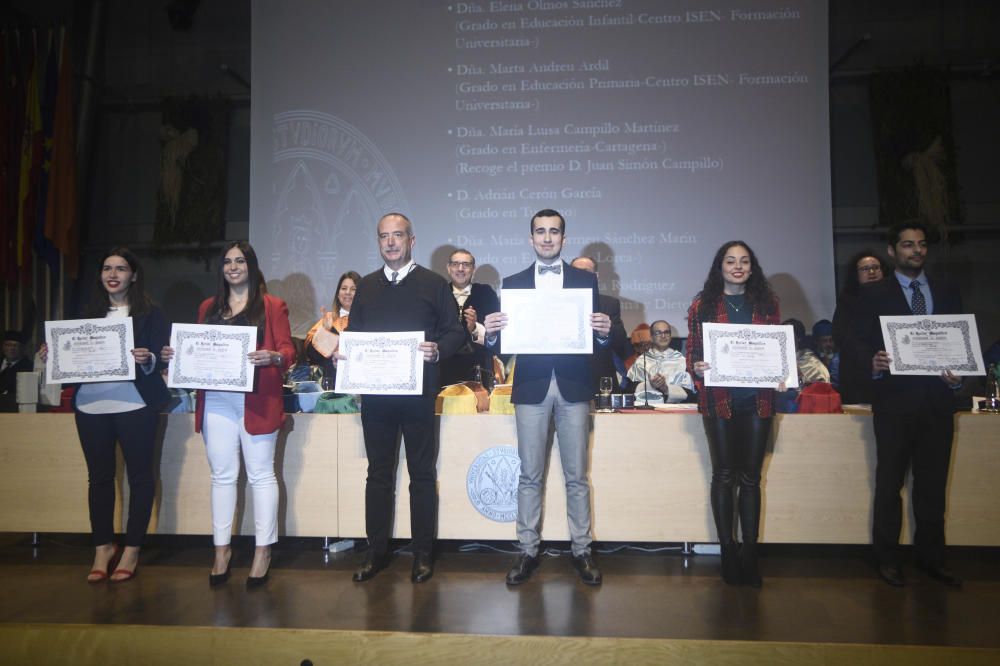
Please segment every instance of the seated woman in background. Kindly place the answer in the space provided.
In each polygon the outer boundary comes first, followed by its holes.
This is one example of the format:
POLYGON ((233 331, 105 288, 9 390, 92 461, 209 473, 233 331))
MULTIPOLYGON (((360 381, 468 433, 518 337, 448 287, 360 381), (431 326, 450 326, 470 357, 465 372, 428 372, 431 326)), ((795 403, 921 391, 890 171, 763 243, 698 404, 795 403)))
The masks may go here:
POLYGON ((322 310, 322 317, 309 331, 305 339, 305 351, 310 363, 321 366, 323 370, 323 388, 332 390, 335 384, 336 360, 332 355, 327 357, 313 345, 315 335, 321 328, 338 334, 345 330, 348 323, 350 311, 361 277, 356 271, 347 271, 339 279, 331 311, 322 310))
POLYGON ((844 271, 843 289, 838 297, 836 310, 834 314, 832 334, 836 345, 841 351, 839 370, 839 390, 845 404, 871 403, 873 387, 871 375, 871 358, 856 358, 850 345, 846 344, 851 324, 856 315, 856 305, 863 285, 879 282, 893 273, 893 267, 873 251, 865 250, 854 255, 847 264, 844 271))

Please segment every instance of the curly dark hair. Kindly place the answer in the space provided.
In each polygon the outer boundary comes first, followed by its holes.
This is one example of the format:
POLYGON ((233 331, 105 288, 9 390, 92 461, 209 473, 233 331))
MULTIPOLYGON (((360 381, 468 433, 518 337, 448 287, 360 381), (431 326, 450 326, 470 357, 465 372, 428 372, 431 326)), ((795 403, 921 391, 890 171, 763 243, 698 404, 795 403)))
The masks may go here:
POLYGON ((343 306, 339 298, 339 291, 344 280, 347 279, 351 279, 354 283, 356 287, 360 285, 361 275, 354 271, 348 271, 341 275, 338 281, 335 292, 333 304, 335 315, 339 315, 339 311, 343 306))
POLYGON ((126 297, 129 309, 129 316, 140 316, 148 313, 152 306, 152 302, 145 288, 144 271, 136 255, 128 247, 113 247, 103 254, 98 267, 93 294, 86 309, 88 318, 100 318, 107 315, 111 302, 102 280, 102 270, 105 262, 109 257, 116 256, 120 257, 126 261, 136 277, 127 290, 126 297))
POLYGON ((844 267, 844 271, 843 288, 842 293, 850 295, 858 294, 860 287, 860 282, 858 278, 857 265, 863 258, 872 257, 878 260, 881 266, 883 277, 890 275, 893 270, 892 265, 878 253, 867 249, 856 253, 848 260, 844 267))
POLYGON ((769 314, 778 300, 765 276, 754 252, 746 242, 741 240, 734 240, 723 244, 716 253, 710 270, 700 293, 701 305, 698 316, 701 321, 710 321, 716 311, 724 290, 724 282, 722 274, 722 264, 728 251, 736 245, 745 249, 750 256, 751 270, 744 292, 746 300, 756 310, 765 315, 769 314))
POLYGON ((265 320, 264 295, 267 291, 266 284, 264 277, 259 267, 259 263, 256 253, 248 241, 240 240, 226 243, 222 249, 218 261, 218 270, 217 291, 211 307, 206 316, 206 322, 231 317, 228 301, 230 288, 224 273, 224 260, 227 253, 235 247, 241 251, 247 261, 248 285, 248 298, 245 310, 249 325, 260 327, 265 320))

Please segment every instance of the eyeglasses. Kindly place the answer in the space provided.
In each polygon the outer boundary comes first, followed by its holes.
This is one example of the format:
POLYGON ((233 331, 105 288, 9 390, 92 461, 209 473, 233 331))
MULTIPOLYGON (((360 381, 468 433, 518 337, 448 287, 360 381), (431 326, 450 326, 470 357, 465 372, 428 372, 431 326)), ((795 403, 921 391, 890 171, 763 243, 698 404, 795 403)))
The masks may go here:
POLYGON ((449 261, 448 264, 453 267, 460 268, 469 269, 474 267, 474 262, 464 261, 449 261))
POLYGON ((873 273, 881 271, 881 266, 877 264, 872 265, 866 265, 857 267, 857 272, 862 273, 873 273))
POLYGON ((652 336, 668 336, 672 333, 668 330, 653 330, 655 331, 651 331, 652 336))

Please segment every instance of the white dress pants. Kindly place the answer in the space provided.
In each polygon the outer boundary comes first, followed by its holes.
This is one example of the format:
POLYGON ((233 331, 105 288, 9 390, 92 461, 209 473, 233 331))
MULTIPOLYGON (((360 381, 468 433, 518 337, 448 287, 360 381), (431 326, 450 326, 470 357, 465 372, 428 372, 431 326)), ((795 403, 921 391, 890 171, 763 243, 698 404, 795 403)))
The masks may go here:
POLYGON ((241 446, 252 495, 256 542, 256 546, 265 546, 277 542, 277 513, 279 494, 274 468, 274 455, 278 431, 260 435, 249 435, 244 425, 245 394, 238 392, 206 391, 204 416, 202 429, 212 480, 211 502, 214 545, 219 546, 227 545, 231 542, 232 528, 237 500, 237 482, 239 473, 241 446))

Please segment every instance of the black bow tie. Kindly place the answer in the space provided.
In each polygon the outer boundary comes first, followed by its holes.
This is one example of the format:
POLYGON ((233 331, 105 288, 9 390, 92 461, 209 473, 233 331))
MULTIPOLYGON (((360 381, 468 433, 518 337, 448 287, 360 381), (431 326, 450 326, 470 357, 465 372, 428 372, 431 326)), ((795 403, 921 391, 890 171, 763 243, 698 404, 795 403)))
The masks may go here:
POLYGON ((538 274, 543 275, 548 272, 551 272, 555 274, 561 274, 561 264, 545 265, 538 265, 538 274))

